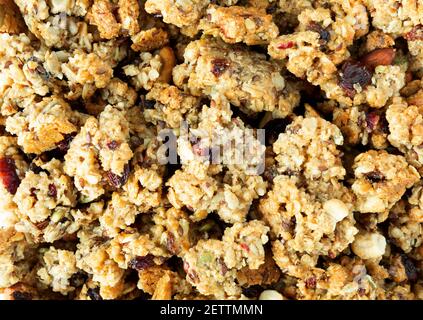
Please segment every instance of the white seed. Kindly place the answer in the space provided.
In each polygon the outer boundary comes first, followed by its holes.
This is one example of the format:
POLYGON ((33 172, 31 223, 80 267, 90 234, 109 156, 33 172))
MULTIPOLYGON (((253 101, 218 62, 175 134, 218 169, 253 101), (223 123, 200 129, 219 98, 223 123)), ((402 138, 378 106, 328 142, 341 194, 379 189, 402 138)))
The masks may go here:
POLYGON ((323 206, 323 208, 327 214, 329 214, 336 222, 340 222, 341 221, 346 217, 348 216, 349 212, 348 208, 345 203, 340 200, 336 199, 333 199, 326 201, 323 206))
POLYGON ((285 300, 285 299, 282 294, 275 290, 266 290, 262 292, 259 297, 259 300, 285 300))
POLYGON ((377 258, 382 257, 385 252, 386 248, 386 241, 385 237, 378 233, 374 232, 375 233, 367 232, 363 232, 356 235, 354 242, 352 244, 352 251, 358 256, 363 259, 373 259, 377 258))

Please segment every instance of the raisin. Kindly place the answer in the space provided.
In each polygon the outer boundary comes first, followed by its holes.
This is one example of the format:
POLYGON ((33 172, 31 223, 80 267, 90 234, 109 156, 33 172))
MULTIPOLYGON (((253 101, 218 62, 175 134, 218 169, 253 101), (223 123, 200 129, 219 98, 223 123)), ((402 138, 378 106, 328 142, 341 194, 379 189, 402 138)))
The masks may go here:
POLYGON ((69 282, 71 286, 77 288, 77 287, 81 287, 86 281, 88 277, 85 273, 80 272, 76 272, 78 273, 73 274, 70 279, 69 282))
POLYGON ((55 185, 53 184, 49 184, 48 187, 48 196, 53 197, 51 198, 56 198, 57 196, 57 189, 55 185))
POLYGON ((140 101, 142 109, 154 109, 156 102, 153 100, 147 100, 144 94, 140 97, 141 103, 140 101))
POLYGON ((254 285, 247 288, 242 288, 242 292, 244 296, 251 299, 253 298, 257 298, 263 290, 263 288, 262 287, 258 285, 254 285))
POLYGON ((64 139, 58 143, 56 144, 57 148, 61 153, 66 154, 69 149, 70 145, 70 144, 75 136, 76 136, 76 133, 72 133, 72 134, 65 135, 64 139))
POLYGON ((360 85, 363 89, 368 86, 371 82, 372 77, 372 73, 365 65, 360 62, 349 60, 344 63, 342 67, 341 72, 339 84, 344 90, 348 96, 353 97, 356 92, 354 85, 360 85))
POLYGON ((417 269, 416 268, 412 260, 409 258, 404 254, 401 255, 403 265, 407 276, 410 282, 414 282, 417 281, 418 277, 417 269))
POLYGON ((246 297, 251 298, 257 298, 259 295, 263 290, 264 289, 260 286, 258 285, 255 285, 245 288, 242 289, 242 292, 246 297))
POLYGON ((108 141, 107 146, 108 148, 113 151, 114 150, 115 150, 119 147, 120 143, 114 140, 113 140, 109 142, 108 141))
POLYGON ((128 265, 129 268, 134 269, 138 271, 146 269, 151 267, 155 265, 154 258, 154 256, 150 254, 149 254, 145 256, 138 256, 131 260, 128 265))
POLYGON ((18 291, 14 291, 12 295, 14 300, 32 300, 32 295, 30 293, 26 292, 18 291))
POLYGON ((87 294, 90 298, 92 300, 103 300, 99 292, 99 288, 98 287, 96 288, 91 288, 87 290, 87 294))
POLYGON ((373 171, 366 174, 367 179, 371 181, 372 183, 376 183, 382 181, 384 178, 383 174, 379 171, 373 171))
POLYGON ((212 68, 211 72, 213 73, 215 77, 219 77, 229 68, 230 64, 226 59, 221 58, 217 58, 212 61, 212 68))
POLYGON ((120 176, 113 173, 111 171, 107 172, 107 177, 110 185, 116 188, 119 188, 123 186, 127 181, 129 177, 130 172, 130 168, 129 165, 125 165, 123 174, 120 176))
POLYGON ((271 4, 267 7, 266 12, 268 14, 273 14, 277 12, 278 7, 276 3, 273 3, 271 4))
POLYGON ((9 193, 14 194, 15 194, 20 184, 20 179, 17 174, 16 171, 16 167, 15 162, 12 158, 8 157, 4 157, 0 159, 0 180, 2 181, 3 185, 9 193))
POLYGON ((330 33, 325 29, 318 23, 314 22, 311 22, 308 27, 308 30, 319 33, 320 39, 320 44, 323 45, 327 44, 330 40, 330 33))

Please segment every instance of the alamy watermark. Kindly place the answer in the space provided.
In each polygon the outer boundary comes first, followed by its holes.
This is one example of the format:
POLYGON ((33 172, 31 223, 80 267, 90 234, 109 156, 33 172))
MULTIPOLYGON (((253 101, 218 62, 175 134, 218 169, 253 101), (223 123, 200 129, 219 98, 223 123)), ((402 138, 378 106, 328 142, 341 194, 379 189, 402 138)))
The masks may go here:
POLYGON ((163 165, 170 164, 186 164, 192 161, 198 161, 228 166, 236 166, 241 167, 248 175, 259 175, 264 172, 265 164, 265 129, 257 129, 241 128, 237 126, 230 128, 225 128, 218 126, 210 129, 198 128, 190 128, 187 122, 182 122, 177 135, 173 129, 163 129, 158 134, 158 139, 161 143, 158 153, 158 157, 159 163, 163 165))

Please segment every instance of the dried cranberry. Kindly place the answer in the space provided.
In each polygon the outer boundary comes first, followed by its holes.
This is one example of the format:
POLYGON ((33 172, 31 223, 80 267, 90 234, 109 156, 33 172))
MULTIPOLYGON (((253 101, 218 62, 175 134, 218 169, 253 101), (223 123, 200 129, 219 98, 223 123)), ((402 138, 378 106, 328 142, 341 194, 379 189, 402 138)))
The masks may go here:
POLYGON ((353 97, 356 92, 354 85, 358 85, 363 89, 367 87, 371 82, 372 77, 372 73, 366 66, 359 62, 350 60, 345 62, 342 67, 341 72, 339 85, 344 89, 348 96, 353 97))
POLYGON ((115 150, 119 147, 120 143, 114 140, 113 140, 109 142, 108 141, 107 146, 108 148, 113 151, 114 150, 115 150))
POLYGON ((150 254, 149 254, 145 256, 138 256, 133 259, 129 262, 129 268, 134 269, 138 271, 146 269, 151 267, 155 265, 154 258, 154 256, 150 254))
POLYGON ((15 194, 20 184, 20 179, 17 174, 16 171, 16 167, 15 162, 12 158, 8 157, 4 157, 0 159, 0 180, 2 181, 3 185, 7 190, 10 194, 15 194))
POLYGON ((248 252, 250 251, 250 250, 249 246, 245 243, 241 243, 240 245, 242 249, 248 252))
POLYGON ((289 41, 289 42, 279 44, 277 47, 279 49, 283 50, 291 48, 294 46, 294 42, 293 41, 289 41))
POLYGON ((367 130, 370 132, 374 131, 378 124, 380 119, 380 116, 374 112, 371 112, 366 114, 366 120, 367 130))
POLYGON ((99 292, 99 288, 98 287, 96 288, 91 288, 87 290, 87 294, 90 298, 92 300, 103 300, 99 292))
POLYGON ((53 184, 49 184, 48 189, 48 196, 53 197, 51 198, 56 198, 57 196, 57 189, 55 185, 53 184))
POLYGON ((215 77, 219 77, 229 68, 230 64, 228 61, 228 60, 221 58, 217 58, 212 61, 212 68, 211 72, 213 73, 215 77))
POLYGON ((316 277, 312 277, 307 279, 306 278, 305 283, 306 287, 310 289, 315 289, 317 284, 317 282, 316 277))
POLYGON ((416 25, 411 31, 406 34, 405 34, 404 38, 409 41, 422 40, 423 40, 423 25, 416 25))

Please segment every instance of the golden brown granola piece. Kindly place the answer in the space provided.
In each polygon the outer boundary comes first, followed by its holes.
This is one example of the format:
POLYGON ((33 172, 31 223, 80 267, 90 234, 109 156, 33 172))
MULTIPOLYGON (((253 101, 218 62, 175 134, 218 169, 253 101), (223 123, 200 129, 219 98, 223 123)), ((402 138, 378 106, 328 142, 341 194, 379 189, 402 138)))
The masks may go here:
POLYGON ((377 149, 385 149, 388 145, 388 124, 385 117, 385 109, 372 110, 364 106, 356 106, 344 108, 339 107, 333 109, 333 123, 339 127, 343 134, 347 144, 355 145, 359 144, 368 145, 368 144, 377 149))
POLYGON ((20 13, 19 9, 16 5, 12 0, 0 0, 0 33, 17 34, 24 32, 26 28, 25 24, 20 13))
POLYGON ((132 43, 131 48, 136 51, 146 52, 161 48, 169 43, 169 37, 167 32, 164 29, 155 27, 147 30, 143 30, 136 34, 131 37, 132 43))
POLYGON ((178 273, 172 271, 165 267, 159 266, 153 266, 138 272, 139 277, 138 284, 138 288, 149 294, 153 295, 153 299, 160 300, 169 300, 176 294, 181 294, 185 295, 190 293, 192 289, 188 282, 184 279, 180 277, 178 273))
POLYGON ((283 118, 290 114, 299 102, 299 94, 281 74, 281 68, 277 63, 266 60, 263 55, 247 51, 241 47, 233 47, 216 39, 204 38, 200 40, 191 42, 185 50, 185 63, 174 68, 173 78, 176 85, 196 96, 206 95, 211 96, 215 91, 228 99, 230 103, 241 108, 249 113, 253 112, 270 111, 275 118, 283 118), (268 88, 264 92, 262 88, 268 88))
POLYGON ((9 132, 18 136, 18 143, 26 153, 32 153, 39 154, 56 148, 58 143, 62 141, 67 135, 77 131, 77 126, 80 124, 81 118, 78 112, 73 111, 69 105, 62 99, 56 96, 51 96, 29 106, 6 120, 6 130, 9 132))
POLYGON ((145 4, 145 10, 149 13, 153 15, 159 14, 163 17, 163 21, 170 24, 173 24, 180 28, 192 26, 196 25, 201 18, 204 13, 207 6, 210 2, 210 0, 190 0, 186 1, 166 0, 147 0, 145 4))
POLYGON ((390 133, 388 137, 390 143, 406 155, 407 160, 419 169, 423 166, 423 154, 420 147, 423 142, 423 105, 421 106, 409 104, 401 98, 398 98, 393 100, 392 104, 387 108, 386 117, 389 124, 389 129, 390 133))
POLYGON ((123 34, 127 33, 130 35, 135 35, 139 30, 138 20, 139 12, 139 8, 138 1, 134 0, 119 0, 117 4, 114 3, 108 0, 95 0, 90 10, 87 15, 87 18, 90 24, 97 26, 101 37, 107 39, 111 39, 123 34), (115 15, 116 10, 117 14, 115 15))
POLYGON ((215 5, 211 5, 207 8, 206 17, 201 20, 198 28, 202 30, 204 35, 211 35, 217 37, 221 37, 226 43, 236 43, 243 42, 249 45, 257 45, 269 43, 269 41, 277 37, 278 33, 278 29, 272 20, 272 16, 267 14, 262 10, 251 7, 249 8, 236 6, 226 7, 219 7, 215 5))
POLYGON ((376 49, 393 47, 395 44, 395 39, 388 34, 387 34, 379 30, 377 30, 370 32, 367 36, 364 45, 360 48, 362 53, 369 52, 370 52, 376 49))
POLYGON ((420 176, 416 169, 407 163, 404 157, 390 154, 384 150, 380 151, 372 150, 361 154, 356 157, 354 163, 353 168, 356 179, 352 186, 352 191, 357 195, 356 210, 365 213, 381 213, 390 208, 399 200, 408 188, 410 188, 419 181, 420 176))
POLYGON ((145 99, 157 101, 154 109, 148 109, 144 111, 145 116, 147 120, 156 123, 159 121, 164 121, 170 128, 179 128, 186 115, 194 112, 199 108, 200 98, 184 93, 176 87, 165 84, 158 83, 150 90, 145 99))
POLYGON ((200 293, 204 295, 213 295, 218 298, 232 297, 239 297, 241 293, 241 289, 235 281, 237 271, 247 266, 251 269, 258 269, 264 262, 264 249, 263 245, 268 241, 267 233, 269 229, 260 221, 254 220, 247 223, 236 223, 230 228, 226 229, 222 241, 216 240, 201 240, 193 247, 189 251, 184 257, 184 268, 187 274, 187 281, 197 288, 200 293))
POLYGON ((276 264, 272 257, 271 253, 265 255, 265 261, 257 270, 253 270, 247 267, 242 268, 237 274, 237 280, 240 285, 244 287, 247 287, 255 285, 270 285, 276 283, 280 279, 281 275, 280 269, 276 264))
POLYGON ((406 253, 410 253, 415 248, 421 247, 423 243, 423 235, 421 231, 423 227, 423 195, 421 182, 412 189, 412 193, 408 200, 408 206, 397 206, 392 209, 390 216, 390 221, 388 233, 390 240, 399 247, 406 253))
POLYGON ((302 273, 311 271, 316 265, 319 256, 327 256, 333 259, 349 246, 353 241, 355 235, 358 231, 355 225, 352 209, 352 196, 350 191, 338 182, 327 183, 317 180, 318 188, 312 186, 302 187, 299 178, 281 175, 275 178, 273 188, 260 202, 259 209, 263 216, 263 220, 271 227, 271 233, 277 238, 272 247, 275 261, 282 270, 295 277, 301 277, 302 273))
POLYGON ((295 119, 287 128, 285 133, 280 133, 278 140, 273 144, 273 149, 277 156, 278 167, 279 173, 295 174, 302 173, 309 180, 320 179, 327 181, 333 178, 342 179, 345 174, 345 169, 343 168, 340 156, 340 152, 336 147, 343 144, 343 137, 338 127, 323 119, 318 117, 310 117, 304 118, 300 116, 295 119))

